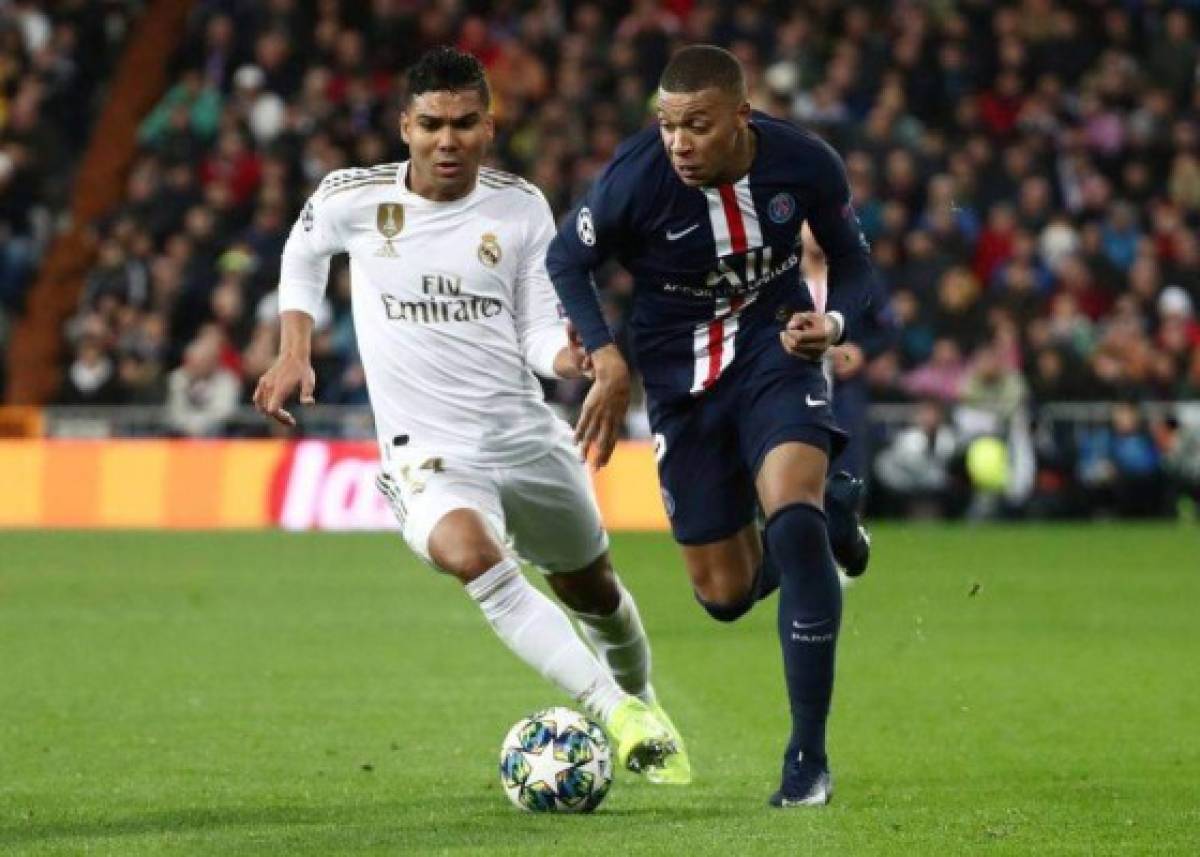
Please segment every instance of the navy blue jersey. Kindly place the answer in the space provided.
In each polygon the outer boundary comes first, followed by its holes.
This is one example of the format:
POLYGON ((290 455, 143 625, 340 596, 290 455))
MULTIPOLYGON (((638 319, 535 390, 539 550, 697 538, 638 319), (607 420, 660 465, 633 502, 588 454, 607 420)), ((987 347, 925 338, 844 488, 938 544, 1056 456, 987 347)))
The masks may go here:
POLYGON ((830 264, 828 309, 841 312, 851 335, 870 298, 872 274, 868 248, 850 203, 849 188, 842 160, 825 142, 795 125, 755 112, 750 123, 758 144, 750 172, 734 184, 702 188, 687 187, 679 178, 668 159, 656 124, 625 141, 579 205, 564 221, 547 254, 547 266, 562 303, 589 351, 612 341, 595 293, 591 272, 609 258, 616 258, 634 277, 630 332, 634 354, 649 394, 660 402, 706 392, 756 336, 776 337, 789 312, 813 309, 812 300, 800 277, 800 226, 807 219, 830 264))

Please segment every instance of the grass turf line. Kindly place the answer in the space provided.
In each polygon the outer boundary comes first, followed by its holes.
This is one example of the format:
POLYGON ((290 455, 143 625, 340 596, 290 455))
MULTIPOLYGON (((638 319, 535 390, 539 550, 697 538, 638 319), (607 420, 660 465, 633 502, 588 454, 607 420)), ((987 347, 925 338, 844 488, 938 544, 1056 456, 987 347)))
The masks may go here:
POLYGON ((501 736, 523 712, 565 700, 505 651, 455 584, 426 570, 389 535, 0 533, 0 853, 25 854, 741 854, 831 850, 835 853, 1195 853, 1200 842, 1200 684, 1196 680, 1198 576, 1195 529, 1106 525, 1086 527, 967 528, 878 527, 874 568, 847 596, 831 742, 836 802, 824 811, 772 812, 763 803, 775 784, 787 720, 771 602, 731 627, 709 621, 692 600, 674 548, 666 537, 622 535, 613 540, 618 568, 640 603, 654 646, 656 686, 690 743, 699 778, 691 788, 655 788, 621 775, 602 810, 592 817, 534 817, 514 811, 501 794, 494 766, 501 736))

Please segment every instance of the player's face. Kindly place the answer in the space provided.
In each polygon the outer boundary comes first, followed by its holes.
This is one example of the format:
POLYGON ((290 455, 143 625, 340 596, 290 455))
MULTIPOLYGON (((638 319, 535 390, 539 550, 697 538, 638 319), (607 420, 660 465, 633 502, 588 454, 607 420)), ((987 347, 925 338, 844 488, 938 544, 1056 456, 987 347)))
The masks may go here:
POLYGON ((694 187, 712 185, 739 178, 730 175, 737 168, 749 128, 750 106, 723 90, 708 88, 693 93, 674 93, 659 91, 657 112, 662 140, 675 170, 684 183, 694 187))
POLYGON ((494 136, 494 121, 476 90, 454 91, 432 91, 420 94, 411 100, 401 117, 401 134, 411 151, 410 182, 413 191, 430 199, 444 201, 460 198, 470 192, 475 186, 480 163, 494 136))

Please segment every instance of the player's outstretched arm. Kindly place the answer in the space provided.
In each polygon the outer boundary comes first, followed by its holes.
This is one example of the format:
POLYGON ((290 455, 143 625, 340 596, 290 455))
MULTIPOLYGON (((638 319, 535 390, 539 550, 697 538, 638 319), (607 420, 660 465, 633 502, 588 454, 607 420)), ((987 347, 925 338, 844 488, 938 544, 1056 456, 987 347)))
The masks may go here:
POLYGON ((584 460, 592 460, 599 468, 607 464, 619 438, 629 404, 630 394, 630 372, 616 344, 608 344, 590 354, 594 375, 594 382, 583 404, 577 424, 575 438, 584 460))
POLYGON ((857 341, 862 331, 863 319, 871 309, 872 302, 878 290, 869 247, 852 204, 851 191, 843 162, 833 149, 821 142, 817 157, 823 157, 826 163, 817 173, 819 197, 807 216, 807 222, 816 241, 825 256, 828 269, 828 293, 826 311, 838 315, 841 326, 840 337, 857 341))
POLYGON ((313 318, 303 311, 288 310, 281 313, 281 334, 280 353, 273 364, 258 381, 253 397, 254 405, 258 411, 289 427, 297 425, 294 416, 282 406, 299 387, 301 404, 314 404, 315 373, 311 365, 311 339, 313 318))

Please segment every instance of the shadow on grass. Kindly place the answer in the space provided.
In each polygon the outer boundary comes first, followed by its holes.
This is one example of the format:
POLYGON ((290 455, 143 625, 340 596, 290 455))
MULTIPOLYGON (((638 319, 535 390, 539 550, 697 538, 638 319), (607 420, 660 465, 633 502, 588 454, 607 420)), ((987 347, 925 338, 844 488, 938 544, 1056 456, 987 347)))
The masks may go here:
POLYGON ((344 842, 351 831, 374 843, 426 844, 444 849, 475 847, 492 842, 497 828, 503 828, 508 845, 516 845, 522 836, 541 837, 550 829, 569 834, 649 821, 668 814, 672 822, 708 821, 737 814, 730 808, 712 805, 680 806, 674 801, 629 807, 605 807, 591 815, 562 814, 551 817, 518 812, 502 801, 435 795, 421 800, 367 801, 337 805, 295 805, 187 807, 75 820, 62 818, 41 820, 34 816, 23 822, 0 824, 0 851, 6 846, 73 840, 88 840, 165 835, 198 835, 256 829, 271 830, 276 837, 286 837, 289 828, 300 828, 305 839, 315 846, 325 825, 344 842))

